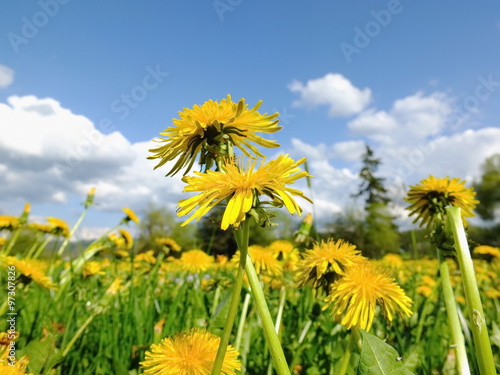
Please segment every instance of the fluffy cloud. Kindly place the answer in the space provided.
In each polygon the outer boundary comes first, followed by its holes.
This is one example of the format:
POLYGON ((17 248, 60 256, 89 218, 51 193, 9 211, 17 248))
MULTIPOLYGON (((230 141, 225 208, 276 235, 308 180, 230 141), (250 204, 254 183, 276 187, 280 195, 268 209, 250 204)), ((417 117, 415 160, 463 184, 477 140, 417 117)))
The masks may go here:
POLYGON ((373 109, 364 112, 348 123, 348 128, 356 135, 363 135, 382 143, 395 145, 403 143, 412 143, 440 133, 446 125, 448 119, 451 114, 451 100, 445 95, 441 93, 435 93, 425 96, 421 92, 396 101, 389 111, 377 111, 373 109))
POLYGON ((0 198, 0 206, 8 209, 13 205, 28 201, 33 204, 54 203, 66 203, 77 195, 81 201, 91 187, 96 187, 96 207, 101 210, 117 212, 123 207, 141 209, 151 202, 160 203, 174 209, 181 196, 183 185, 179 177, 166 179, 164 175, 165 169, 161 171, 152 171, 155 163, 147 159, 148 151, 153 145, 147 142, 131 143, 107 120, 96 125, 84 116, 77 115, 62 107, 60 103, 52 99, 41 99, 31 96, 9 98, 7 104, 0 103, 0 134, 0 179, 2 183, 2 194, 0 198))
POLYGON ((4 88, 8 86, 13 82, 14 78, 14 71, 10 68, 6 66, 2 65, 0 65, 0 88, 4 88))
POLYGON ((350 81, 340 74, 328 73, 324 77, 316 79, 311 79, 304 84, 296 80, 291 83, 288 87, 291 91, 299 94, 301 98, 293 102, 293 106, 309 108, 314 108, 318 106, 325 105, 329 106, 328 113, 330 117, 347 117, 359 113, 370 103, 372 98, 370 89, 366 88, 361 90, 353 85, 350 81))

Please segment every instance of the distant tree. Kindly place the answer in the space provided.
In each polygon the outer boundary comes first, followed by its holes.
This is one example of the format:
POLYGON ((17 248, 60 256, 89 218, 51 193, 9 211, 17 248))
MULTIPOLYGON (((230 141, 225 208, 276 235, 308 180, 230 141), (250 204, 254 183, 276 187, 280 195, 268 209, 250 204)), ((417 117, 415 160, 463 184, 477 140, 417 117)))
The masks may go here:
POLYGON ((185 250, 189 250, 197 246, 197 229, 195 225, 190 224, 184 227, 181 227, 182 222, 177 219, 175 214, 170 211, 165 207, 150 203, 144 211, 139 224, 139 232, 137 242, 137 252, 152 250, 159 251, 161 246, 156 243, 156 239, 162 237, 171 237, 185 250))
POLYGON ((387 195, 387 191, 384 185, 384 178, 376 177, 375 174, 378 168, 381 164, 381 159, 375 157, 372 149, 366 144, 366 150, 362 157, 362 161, 363 165, 359 175, 362 180, 357 193, 352 197, 365 197, 365 208, 366 216, 364 224, 362 227, 363 239, 363 245, 362 250, 366 255, 373 256, 380 256, 387 252, 398 252, 400 247, 398 227, 393 223, 394 217, 390 214, 388 206, 390 200, 387 195))
POLYGON ((486 159, 481 168, 482 172, 481 180, 477 183, 473 185, 477 193, 476 197, 480 202, 477 207, 476 212, 485 220, 495 220, 495 211, 498 207, 500 203, 500 154, 495 154, 486 159))
POLYGON ((383 178, 375 177, 374 174, 381 163, 381 159, 375 158, 373 150, 367 145, 365 145, 366 149, 364 154, 362 156, 363 167, 359 173, 359 176, 362 180, 357 193, 352 195, 354 197, 358 197, 365 196, 366 208, 372 203, 382 203, 386 204, 390 202, 390 200, 387 196, 387 191, 383 184, 385 179, 383 178))

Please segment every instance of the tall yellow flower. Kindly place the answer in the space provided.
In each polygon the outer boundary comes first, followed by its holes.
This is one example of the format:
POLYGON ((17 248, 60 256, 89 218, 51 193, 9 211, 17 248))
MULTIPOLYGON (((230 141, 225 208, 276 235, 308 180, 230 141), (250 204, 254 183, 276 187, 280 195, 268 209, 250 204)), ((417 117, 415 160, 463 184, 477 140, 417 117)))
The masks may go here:
POLYGON ((203 272, 214 266, 214 258, 203 251, 196 249, 192 249, 194 250, 187 251, 182 254, 179 262, 182 270, 192 273, 196 273, 203 272))
POLYGON ((155 242, 160 245, 165 247, 169 250, 175 251, 177 252, 181 251, 182 247, 173 239, 168 237, 159 237, 161 238, 156 238, 155 242))
POLYGON ((298 179, 309 176, 307 172, 301 171, 299 167, 306 159, 302 159, 296 162, 287 155, 282 155, 266 164, 261 163, 260 168, 255 169, 257 163, 253 162, 246 168, 230 163, 226 165, 226 170, 221 172, 209 171, 205 173, 194 172, 197 176, 182 178, 187 184, 183 192, 201 192, 201 194, 180 201, 178 216, 185 215, 195 210, 194 214, 182 224, 185 225, 194 219, 198 221, 214 207, 225 199, 229 199, 222 219, 221 228, 225 230, 231 225, 238 227, 241 222, 245 220, 247 213, 256 206, 259 196, 264 195, 272 199, 273 203, 280 205, 284 204, 291 214, 297 212, 300 216, 302 211, 292 196, 298 196, 312 202, 300 191, 286 186, 292 184, 298 179))
POLYGON ((20 273, 21 276, 29 282, 33 281, 38 284, 42 287, 48 289, 57 289, 57 285, 52 282, 50 278, 43 273, 43 267, 42 263, 36 260, 21 260, 11 256, 6 257, 0 257, 0 263, 5 267, 10 266, 14 266, 16 272, 20 273))
POLYGON ((391 322, 396 313, 408 316, 412 314, 411 308, 412 301, 392 278, 386 273, 380 271, 367 261, 349 268, 343 277, 334 282, 331 287, 330 293, 325 299, 326 304, 322 309, 327 309, 331 304, 332 308, 331 313, 337 320, 348 329, 352 327, 357 327, 369 331, 372 325, 376 311, 377 303, 386 317, 391 322))
MULTIPOLYGON (((248 247, 248 253, 255 267, 257 274, 268 276, 281 276, 283 272, 283 266, 270 250, 261 246, 253 245, 248 247)), ((230 261, 234 264, 238 264, 240 260, 240 253, 238 250, 230 261)))
MULTIPOLYGON (((146 351, 145 361, 140 363, 145 369, 144 374, 153 375, 209 375, 212 369, 220 342, 220 338, 204 330, 195 328, 188 331, 179 333, 171 338, 165 338, 157 345, 153 344, 150 351, 146 351)), ((237 370, 241 370, 241 364, 237 358, 239 354, 230 344, 225 355, 221 371, 221 374, 228 375, 235 375, 237 370)))
POLYGON ((466 223, 466 217, 471 217, 475 216, 473 210, 479 202, 473 198, 476 194, 473 188, 466 188, 464 185, 465 181, 461 181, 457 178, 450 179, 449 177, 443 178, 437 178, 431 176, 421 181, 419 185, 411 186, 408 195, 405 199, 411 205, 406 208, 410 211, 410 215, 418 215, 413 222, 421 221, 419 226, 430 226, 435 216, 439 214, 443 216, 446 214, 445 207, 450 205, 460 207, 463 219, 466 223))
POLYGON ((149 159, 161 159, 155 169, 174 159, 178 158, 175 164, 167 175, 173 175, 186 167, 185 174, 189 172, 198 154, 201 155, 200 164, 205 164, 209 158, 215 159, 220 156, 231 155, 230 149, 233 145, 239 148, 248 156, 263 156, 252 143, 265 147, 272 148, 280 146, 275 142, 267 140, 254 133, 273 133, 281 129, 277 124, 278 113, 271 115, 261 114, 257 111, 263 101, 258 102, 256 106, 250 109, 243 98, 237 103, 232 101, 229 95, 219 102, 210 100, 200 106, 196 105, 191 109, 184 108, 179 114, 180 119, 173 119, 174 127, 168 127, 161 135, 167 138, 161 138, 156 142, 165 143, 163 146, 149 150, 154 153, 149 159))
POLYGON ((124 219, 125 222, 134 221, 135 223, 139 223, 140 220, 139 219, 135 212, 132 209, 128 208, 123 208, 122 210, 126 215, 126 217, 124 219))
POLYGON ((20 224, 20 222, 18 217, 10 216, 0 216, 0 230, 4 229, 7 230, 13 230, 17 228, 20 224))
POLYGON ((327 293, 331 283, 344 274, 348 268, 365 260, 360 251, 353 245, 343 240, 336 240, 331 239, 314 244, 313 249, 307 250, 304 254, 302 259, 298 262, 295 277, 295 281, 298 287, 309 285, 317 289, 321 288, 327 293))

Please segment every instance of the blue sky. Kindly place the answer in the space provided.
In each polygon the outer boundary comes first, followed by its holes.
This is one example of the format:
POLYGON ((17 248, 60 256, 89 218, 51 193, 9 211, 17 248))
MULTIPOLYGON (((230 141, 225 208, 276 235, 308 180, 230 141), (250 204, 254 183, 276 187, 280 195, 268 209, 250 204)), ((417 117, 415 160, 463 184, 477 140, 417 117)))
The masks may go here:
POLYGON ((384 164, 380 171, 391 185, 398 200, 394 211, 402 214, 401 188, 432 174, 472 179, 480 176, 479 167, 484 158, 500 150, 499 108, 500 68, 500 3, 493 1, 478 2, 374 1, 353 4, 347 1, 251 1, 247 0, 108 2, 65 0, 45 0, 29 2, 9 2, 0 13, 0 179, 0 214, 18 214, 27 200, 32 204, 34 217, 57 216, 75 223, 85 191, 96 185, 97 206, 86 222, 89 232, 113 225, 121 217, 120 208, 128 206, 140 212, 150 200, 174 209, 183 186, 178 178, 167 179, 152 171, 155 162, 143 160, 158 133, 171 124, 178 111, 210 99, 220 100, 230 93, 235 101, 243 97, 251 106, 263 99, 262 112, 281 112, 283 129, 273 137, 283 145, 279 152, 288 152, 295 158, 307 157, 316 180, 314 188, 317 214, 326 219, 350 204, 349 196, 359 183, 356 177, 364 141, 371 145, 384 164), (69 173, 58 173, 54 166, 66 165, 73 159, 69 173))

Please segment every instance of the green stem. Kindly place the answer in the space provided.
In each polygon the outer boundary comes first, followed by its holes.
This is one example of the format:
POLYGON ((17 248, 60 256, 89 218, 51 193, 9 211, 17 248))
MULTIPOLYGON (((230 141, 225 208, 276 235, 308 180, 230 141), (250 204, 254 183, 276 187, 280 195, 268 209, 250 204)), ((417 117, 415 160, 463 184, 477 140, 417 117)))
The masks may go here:
POLYGON ((448 219, 454 237, 457 256, 460 267, 469 316, 472 320, 471 328, 473 335, 475 351, 481 375, 495 375, 496 371, 488 331, 479 293, 473 264, 467 242, 467 240, 459 207, 446 207, 448 219))
POLYGON ((21 230, 21 229, 19 226, 14 232, 12 236, 9 240, 7 245, 3 253, 3 255, 7 256, 9 254, 17 240, 20 234, 21 230))
POLYGON ((348 365, 349 365, 352 353, 352 350, 354 346, 355 339, 355 335, 351 332, 347 346, 345 351, 343 357, 340 369, 338 374, 341 375, 345 375, 347 371, 348 365))
POLYGON ((66 247, 83 220, 88 210, 87 206, 83 211, 79 218, 71 230, 69 236, 65 238, 64 242, 61 245, 57 253, 58 257, 61 257, 66 247))
POLYGON ((281 325, 282 317, 286 300, 286 288, 283 286, 280 291, 280 302, 278 312, 276 319, 275 328, 276 333, 279 334, 279 330, 281 325))
POLYGON ((235 342, 235 348, 238 352, 241 346, 241 342, 245 325, 246 319, 251 298, 251 294, 247 293, 244 300, 242 310, 238 327, 238 329, 235 342))
POLYGON ((37 259, 45 249, 47 245, 51 239, 51 236, 47 236, 44 241, 40 245, 32 255, 32 259, 37 259))
POLYGON ((275 330, 273 321, 267 305, 263 291, 258 277, 250 257, 247 255, 246 268, 245 268, 251 289, 251 292, 256 305, 259 316, 262 323, 266 340, 269 346, 270 350, 276 370, 279 375, 290 375, 290 371, 288 367, 284 353, 278 336, 275 330))
POLYGON ((469 363, 468 363, 464 337, 461 328, 458 314, 458 310, 453 291, 450 279, 448 264, 441 254, 443 252, 439 249, 437 249, 437 253, 439 262, 439 268, 442 284, 443 295, 445 304, 453 342, 453 346, 455 349, 457 371, 459 375, 465 375, 470 374, 469 363))
POLYGON ((63 357, 66 356, 80 336, 81 336, 87 327, 98 314, 94 313, 94 314, 90 315, 84 323, 78 330, 66 347, 63 351, 62 354, 63 357))
POLYGON ((221 370, 234 323, 239 303, 243 281, 243 271, 244 273, 248 249, 249 231, 249 221, 243 221, 240 227, 235 232, 235 236, 240 253, 240 259, 235 282, 232 293, 229 310, 216 357, 211 374, 214 375, 219 375, 221 370))

